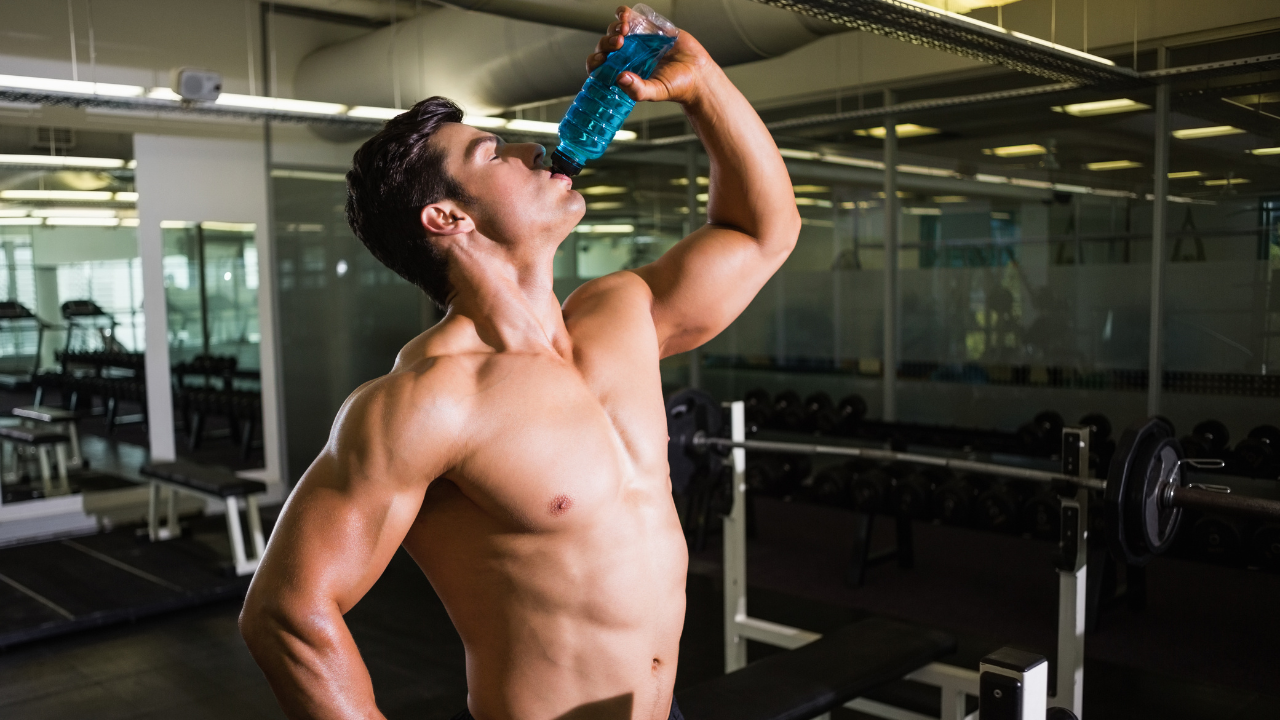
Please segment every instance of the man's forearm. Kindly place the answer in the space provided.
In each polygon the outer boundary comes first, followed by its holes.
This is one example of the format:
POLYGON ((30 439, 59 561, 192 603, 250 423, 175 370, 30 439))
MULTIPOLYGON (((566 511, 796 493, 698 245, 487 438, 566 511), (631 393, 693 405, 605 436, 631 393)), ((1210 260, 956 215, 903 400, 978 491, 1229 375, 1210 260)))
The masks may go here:
POLYGON ((754 109, 718 66, 712 64, 701 73, 695 97, 684 105, 685 112, 707 151, 711 167, 707 214, 708 222, 736 227, 762 243, 777 243, 784 246, 794 242, 798 217, 789 175, 771 135, 754 109))

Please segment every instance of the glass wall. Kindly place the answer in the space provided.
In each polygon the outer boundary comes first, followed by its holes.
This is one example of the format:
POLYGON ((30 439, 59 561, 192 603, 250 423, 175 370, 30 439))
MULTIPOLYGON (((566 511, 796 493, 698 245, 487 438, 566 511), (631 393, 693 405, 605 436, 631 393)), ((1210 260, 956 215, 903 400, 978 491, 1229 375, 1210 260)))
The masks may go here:
POLYGON ((209 221, 200 223, 180 222, 162 222, 163 262, 171 363, 187 362, 199 354, 235 358, 238 370, 257 370, 260 366, 257 288, 259 284, 257 251, 254 241, 255 227, 251 224, 209 221))

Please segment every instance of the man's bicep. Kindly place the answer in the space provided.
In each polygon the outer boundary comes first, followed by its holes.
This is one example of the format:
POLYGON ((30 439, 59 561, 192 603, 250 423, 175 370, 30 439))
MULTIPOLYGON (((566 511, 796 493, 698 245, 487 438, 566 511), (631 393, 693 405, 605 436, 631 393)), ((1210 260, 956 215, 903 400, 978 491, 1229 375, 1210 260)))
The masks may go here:
POLYGON ((754 238, 736 229, 722 226, 707 225, 691 234, 657 260, 635 271, 648 283, 654 297, 653 314, 663 358, 690 350, 704 343, 725 329, 747 306, 785 259, 788 253, 769 251, 754 238))

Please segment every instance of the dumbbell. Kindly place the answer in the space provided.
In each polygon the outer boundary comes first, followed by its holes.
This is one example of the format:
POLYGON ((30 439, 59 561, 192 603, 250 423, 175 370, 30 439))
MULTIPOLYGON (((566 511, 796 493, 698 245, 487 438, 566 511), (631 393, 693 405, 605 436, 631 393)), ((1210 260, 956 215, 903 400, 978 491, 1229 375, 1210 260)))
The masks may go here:
POLYGON ((849 508, 849 491, 853 474, 845 463, 838 463, 826 467, 809 477, 802 480, 796 494, 797 499, 816 504, 834 507, 849 508))
POLYGON ((893 478, 884 468, 874 465, 854 470, 850 485, 850 506, 854 511, 866 513, 886 512, 893 485, 893 478))
POLYGON ((1230 445, 1230 438, 1228 429, 1221 421, 1210 419, 1198 423, 1192 430, 1191 437, 1200 440, 1210 453, 1209 457, 1220 457, 1226 452, 1230 445))
POLYGON ((1270 425, 1262 425, 1252 429, 1246 438, 1238 442, 1232 454, 1232 465, 1236 472, 1254 477, 1275 477, 1280 467, 1280 429, 1270 425))
POLYGON ((1022 532, 1036 539, 1054 541, 1059 539, 1061 518, 1061 501, 1059 495, 1050 488, 1046 488, 1030 496, 1019 511, 1019 525, 1022 532))
POLYGON ((793 390, 784 390, 776 395, 773 399, 773 410, 769 427, 780 430, 791 431, 797 431, 801 429, 805 418, 805 407, 799 395, 793 390))
POLYGON ((952 479, 952 473, 944 468, 928 467, 908 467, 903 471, 894 472, 900 467, 896 464, 890 472, 893 477, 892 510, 898 514, 918 520, 929 520, 932 514, 932 497, 938 487, 952 479))
POLYGON ((973 522, 978 527, 989 531, 1011 533, 1017 532, 1021 527, 1019 514, 1028 493, 1024 484, 995 478, 991 478, 986 488, 977 496, 973 512, 973 522))
POLYGON ((827 393, 819 391, 811 394, 804 401, 805 411, 804 430, 825 435, 833 432, 840 420, 833 402, 827 393))
POLYGON ((973 518, 975 505, 978 495, 986 488, 989 478, 981 475, 967 474, 949 479, 938 486, 932 495, 932 507, 933 517, 945 524, 965 526, 970 524, 973 518))
POLYGON ((1019 439, 1026 449, 1036 453, 1051 453, 1058 450, 1064 421, 1061 415, 1054 411, 1042 411, 1035 416, 1032 421, 1021 426, 1017 431, 1019 439))
POLYGON ((744 417, 747 434, 752 435, 768 425, 772 412, 772 399, 770 393, 762 388, 756 388, 747 392, 744 397, 744 417))
POLYGON ((1252 549, 1253 561, 1262 567, 1274 571, 1280 571, 1280 524, 1272 523, 1267 523, 1257 527, 1252 536, 1252 549))
POLYGON ((1107 416, 1101 413, 1088 413, 1079 419, 1079 425, 1082 427, 1087 427, 1091 429, 1091 445, 1101 444, 1111 438, 1112 431, 1112 426, 1107 416))
POLYGON ((809 457, 804 455, 790 454, 758 453, 754 459, 749 456, 745 474, 748 489, 763 495, 775 497, 786 497, 795 494, 801 483, 811 472, 811 463, 809 457))
POLYGON ((852 394, 843 398, 836 406, 836 413, 838 417, 838 431, 850 435, 856 427, 866 416, 868 410, 866 400, 857 394, 852 394))
POLYGON ((1241 525, 1234 520, 1220 515, 1206 515, 1198 520, 1192 528, 1191 537, 1191 546, 1194 553, 1199 559, 1229 565, 1242 564, 1245 559, 1244 546, 1244 536, 1241 525))

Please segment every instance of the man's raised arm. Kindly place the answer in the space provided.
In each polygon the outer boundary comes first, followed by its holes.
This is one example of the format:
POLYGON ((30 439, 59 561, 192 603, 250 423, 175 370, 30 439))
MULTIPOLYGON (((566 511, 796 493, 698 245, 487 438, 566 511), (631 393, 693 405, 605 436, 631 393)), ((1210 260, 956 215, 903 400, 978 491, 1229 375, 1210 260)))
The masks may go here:
MULTIPOLYGON (((663 357, 693 349, 715 336, 739 315, 792 251, 800 230, 800 220, 788 172, 773 139, 754 109, 694 38, 683 32, 649 81, 627 72, 618 82, 634 100, 679 101, 707 151, 710 162, 707 225, 695 231, 656 261, 636 271, 646 282, 654 295, 653 314, 663 357)), ((607 53, 620 47, 631 10, 619 7, 619 19, 600 42, 588 65, 598 65, 607 53)))
POLYGON ((407 382, 405 376, 390 376, 357 390, 339 413, 328 446, 306 472, 284 508, 250 588, 240 619, 241 634, 289 718, 379 718, 370 678, 343 618, 377 580, 407 533, 419 511, 430 478, 443 471, 443 457, 427 457, 425 448, 446 446, 450 443, 403 442, 406 432, 427 432, 410 407, 414 389, 395 385, 407 382))

